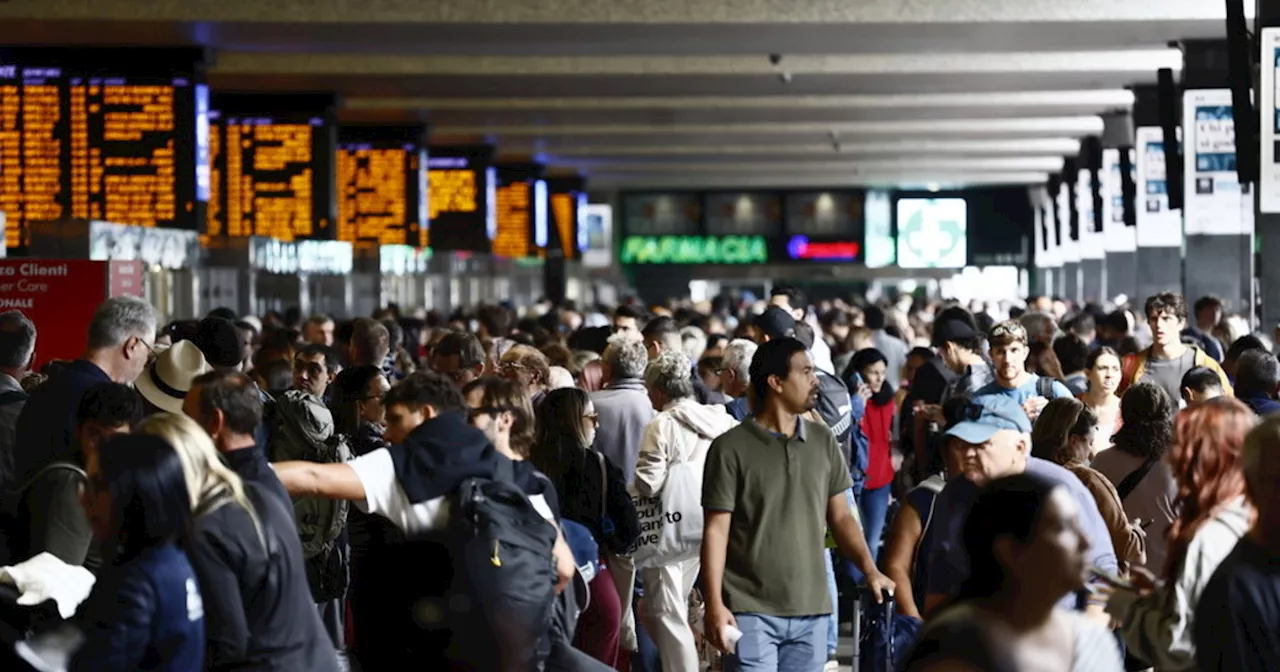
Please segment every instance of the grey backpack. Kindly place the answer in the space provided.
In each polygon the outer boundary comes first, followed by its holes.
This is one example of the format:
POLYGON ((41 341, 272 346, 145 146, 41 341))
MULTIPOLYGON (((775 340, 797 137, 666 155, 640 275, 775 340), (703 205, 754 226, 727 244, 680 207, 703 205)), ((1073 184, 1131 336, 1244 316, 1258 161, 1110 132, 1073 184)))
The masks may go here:
MULTIPOLYGON (((270 440, 272 461, 293 461, 298 460, 322 463, 345 462, 351 458, 351 452, 344 437, 335 432, 331 413, 316 396, 296 390, 291 390, 276 398, 275 411, 276 424, 270 440)), ((305 557, 309 559, 333 549, 345 526, 349 504, 347 501, 318 497, 300 497, 293 500, 295 518, 305 557)))

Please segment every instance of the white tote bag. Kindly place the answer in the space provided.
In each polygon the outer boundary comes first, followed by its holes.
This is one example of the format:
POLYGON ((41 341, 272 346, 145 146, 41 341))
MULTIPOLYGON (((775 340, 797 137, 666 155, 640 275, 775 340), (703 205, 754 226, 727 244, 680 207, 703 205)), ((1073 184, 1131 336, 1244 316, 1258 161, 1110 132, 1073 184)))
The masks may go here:
MULTIPOLYGON (((701 497, 704 462, 690 462, 687 454, 683 459, 669 465, 663 488, 656 496, 648 497, 633 495, 641 530, 632 554, 632 558, 637 568, 658 567, 696 557, 700 551, 704 521, 701 497)), ((691 452, 697 453, 696 446, 691 452)))

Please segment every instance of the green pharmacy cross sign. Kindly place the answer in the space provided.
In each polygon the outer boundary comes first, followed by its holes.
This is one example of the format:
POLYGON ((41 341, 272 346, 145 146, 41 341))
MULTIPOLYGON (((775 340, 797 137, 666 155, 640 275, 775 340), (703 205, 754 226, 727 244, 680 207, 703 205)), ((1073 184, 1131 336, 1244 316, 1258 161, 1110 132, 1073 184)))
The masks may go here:
POLYGON ((966 241, 964 201, 959 199, 940 199, 914 203, 909 206, 913 211, 899 225, 899 263, 904 267, 959 267, 965 265, 966 241))
POLYGON ((621 264, 756 264, 768 262, 768 244, 764 236, 730 236, 628 236, 622 241, 621 254, 621 264))

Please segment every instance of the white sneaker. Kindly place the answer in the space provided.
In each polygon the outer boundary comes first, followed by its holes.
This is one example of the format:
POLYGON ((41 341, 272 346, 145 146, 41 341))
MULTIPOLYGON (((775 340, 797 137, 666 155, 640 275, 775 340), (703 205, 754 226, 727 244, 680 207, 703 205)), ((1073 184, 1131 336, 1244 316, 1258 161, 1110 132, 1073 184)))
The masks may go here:
POLYGON ((827 661, 823 668, 823 672, 839 672, 840 666, 838 660, 831 659, 827 661))

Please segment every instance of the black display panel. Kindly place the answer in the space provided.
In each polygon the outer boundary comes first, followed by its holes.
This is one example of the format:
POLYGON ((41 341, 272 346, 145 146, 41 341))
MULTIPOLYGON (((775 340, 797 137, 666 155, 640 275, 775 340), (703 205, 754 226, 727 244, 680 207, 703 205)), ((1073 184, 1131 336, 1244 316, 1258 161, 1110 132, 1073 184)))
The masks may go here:
POLYGON ((211 205, 206 230, 208 237, 263 235, 285 241, 300 239, 332 239, 337 235, 335 178, 336 128, 334 121, 334 98, 330 95, 279 95, 231 94, 215 96, 210 104, 211 205))
POLYGON ((772 237, 780 235, 782 231, 782 199, 780 194, 772 192, 712 192, 705 196, 705 211, 706 233, 710 235, 760 235, 772 237))
POLYGON ((429 194, 429 243, 432 249, 487 253, 491 251, 491 243, 496 234, 496 176, 492 164, 493 148, 488 146, 441 146, 429 148, 428 170, 429 194))
MULTIPOLYGON (((936 199, 964 199, 966 207, 967 266, 1022 266, 1030 263, 1034 235, 1035 213, 1025 187, 990 187, 937 192, 901 192, 898 198, 936 199)), ((896 221, 896 227, 901 230, 904 222, 896 221)))
POLYGON ((865 194, 857 191, 818 191, 814 192, 793 192, 785 195, 786 227, 788 235, 846 238, 861 240, 864 226, 864 208, 865 194))
POLYGON ((419 247, 426 244, 427 198, 427 153, 422 141, 425 131, 424 127, 343 126, 338 129, 338 147, 335 158, 335 166, 338 195, 337 239, 348 242, 369 241, 384 245, 398 244, 419 247))
POLYGON ((624 236, 692 236, 702 234, 702 199, 699 193, 627 193, 622 196, 623 213, 622 222, 624 236))
POLYGON ((29 223, 71 217, 134 225, 198 229, 208 196, 207 149, 208 90, 204 83, 203 52, 197 49, 81 49, 1 48, 0 53, 0 208, 7 216, 6 246, 21 249, 29 240, 29 223))

